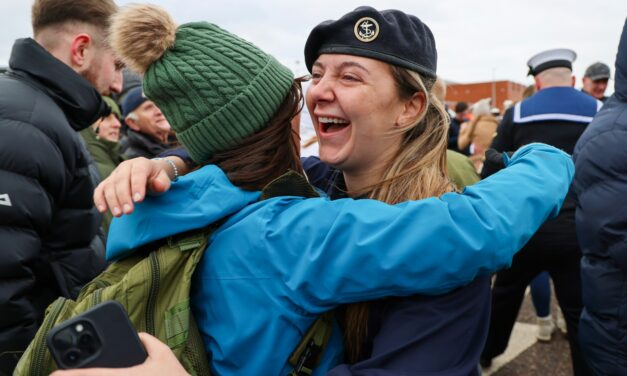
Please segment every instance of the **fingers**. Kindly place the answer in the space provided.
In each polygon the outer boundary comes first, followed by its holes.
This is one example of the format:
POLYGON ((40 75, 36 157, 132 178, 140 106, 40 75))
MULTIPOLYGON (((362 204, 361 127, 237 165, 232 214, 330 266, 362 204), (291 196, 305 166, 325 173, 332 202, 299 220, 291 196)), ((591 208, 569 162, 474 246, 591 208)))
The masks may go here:
POLYGON ((127 369, 118 369, 93 368, 89 369, 83 369, 63 370, 59 370, 52 373, 51 376, 112 376, 116 375, 118 376, 128 374, 127 369))
POLYGON ((102 183, 96 187, 96 188, 94 192, 93 198, 95 205, 97 209, 100 213, 105 213, 108 207, 106 201, 104 194, 104 188, 102 183))
MULTIPOLYGON (((132 164, 128 179, 128 183, 124 182, 120 182, 120 189, 124 189, 124 199, 123 203, 133 206, 133 202, 140 202, 145 198, 146 188, 149 183, 150 176, 155 172, 151 171, 156 168, 154 162, 145 158, 135 160, 135 164, 132 164)), ((122 197, 118 198, 122 201, 122 197)))
MULTIPOLYGON (((144 188, 146 184, 146 177, 147 173, 143 172, 149 162, 146 158, 135 158, 121 163, 96 189, 94 193, 94 201, 99 211, 104 212, 108 208, 115 217, 131 213, 133 209, 133 202, 131 198, 131 179, 133 175, 138 175, 136 185, 141 181, 141 176, 144 176, 144 188)), ((145 187, 144 190, 139 192, 145 192, 145 187)))
POLYGON ((108 208, 115 217, 132 213, 134 209, 134 203, 142 201, 145 197, 147 188, 156 193, 162 193, 166 191, 170 188, 171 182, 166 170, 171 167, 167 162, 148 159, 141 157, 122 162, 110 175, 110 176, 99 185, 94 192, 94 203, 100 212, 105 212, 108 208))

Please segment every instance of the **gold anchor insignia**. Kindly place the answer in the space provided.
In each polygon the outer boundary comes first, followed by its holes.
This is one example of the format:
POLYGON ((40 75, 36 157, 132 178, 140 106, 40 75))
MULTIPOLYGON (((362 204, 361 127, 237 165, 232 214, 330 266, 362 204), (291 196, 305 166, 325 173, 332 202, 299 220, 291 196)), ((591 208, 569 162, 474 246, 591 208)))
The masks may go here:
POLYGON ((379 33, 379 25, 376 20, 370 17, 363 17, 356 22, 354 29, 354 33, 357 39, 363 42, 370 42, 376 39, 379 33))

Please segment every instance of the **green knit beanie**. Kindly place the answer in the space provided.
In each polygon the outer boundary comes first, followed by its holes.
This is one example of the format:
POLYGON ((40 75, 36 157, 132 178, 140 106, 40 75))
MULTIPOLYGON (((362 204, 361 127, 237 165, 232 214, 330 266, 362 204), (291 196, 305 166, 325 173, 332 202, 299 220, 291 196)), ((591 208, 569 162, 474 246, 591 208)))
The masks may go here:
POLYGON ((178 139, 188 150, 192 158, 198 163, 203 163, 215 153, 233 147, 249 136, 263 129, 272 118, 286 97, 293 82, 293 73, 272 57, 249 42, 210 23, 204 22, 187 23, 176 28, 166 12, 159 7, 143 5, 123 9, 120 16, 113 21, 112 44, 118 53, 131 67, 144 72, 143 89, 146 96, 157 104, 168 120, 178 139), (129 48, 116 48, 118 44, 134 45, 137 55, 151 48, 163 40, 164 52, 155 53, 156 60, 144 62, 124 52, 129 48), (145 30, 143 37, 149 40, 139 40, 137 30, 145 30), (129 25, 123 24, 128 20, 129 25))
POLYGON ((119 120, 121 117, 121 112, 119 107, 117 103, 112 98, 107 96, 102 97, 105 103, 110 107, 112 111, 117 117, 119 120))

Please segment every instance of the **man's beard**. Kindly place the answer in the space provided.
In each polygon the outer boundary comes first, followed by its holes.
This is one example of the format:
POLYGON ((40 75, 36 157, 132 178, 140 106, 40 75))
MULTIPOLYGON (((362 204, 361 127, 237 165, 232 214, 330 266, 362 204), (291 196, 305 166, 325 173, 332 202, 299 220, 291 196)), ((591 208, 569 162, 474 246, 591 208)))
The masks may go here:
POLYGON ((99 82, 98 81, 99 76, 98 72, 100 71, 99 63, 93 63, 88 70, 82 72, 81 76, 89 82, 92 86, 98 90, 100 94, 106 96, 110 95, 108 88, 102 88, 98 87, 99 82))

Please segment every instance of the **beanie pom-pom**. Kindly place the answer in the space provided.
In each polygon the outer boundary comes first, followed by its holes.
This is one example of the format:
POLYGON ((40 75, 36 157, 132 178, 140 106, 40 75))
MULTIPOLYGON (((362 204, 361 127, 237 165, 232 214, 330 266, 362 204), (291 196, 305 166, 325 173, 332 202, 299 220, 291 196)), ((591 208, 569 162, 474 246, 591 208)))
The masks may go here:
POLYGON ((144 5, 133 5, 123 8, 113 16, 111 26, 111 33, 109 37, 111 46, 120 59, 132 70, 142 75, 153 63, 162 57, 165 52, 174 45, 177 26, 169 14, 161 7, 146 4, 144 5))

